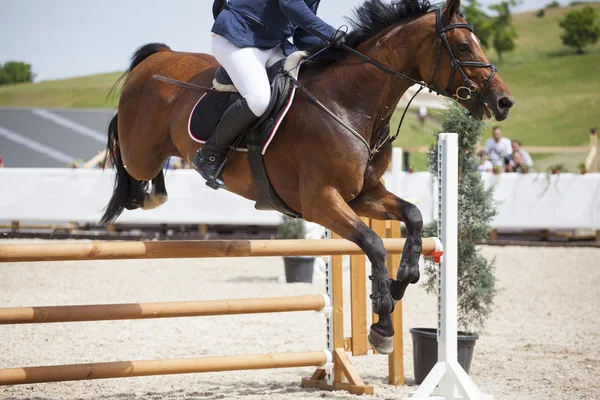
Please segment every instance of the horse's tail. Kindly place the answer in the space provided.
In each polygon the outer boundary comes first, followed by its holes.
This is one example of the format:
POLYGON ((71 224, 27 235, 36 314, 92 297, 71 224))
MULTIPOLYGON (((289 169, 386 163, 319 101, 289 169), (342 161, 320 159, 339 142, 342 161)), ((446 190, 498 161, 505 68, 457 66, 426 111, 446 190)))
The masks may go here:
MULTIPOLYGON (((101 223, 109 223, 115 221, 125 208, 130 209, 134 209, 140 207, 143 203, 144 194, 148 186, 148 182, 142 181, 138 181, 131 177, 125 168, 122 159, 119 145, 118 130, 118 111, 111 120, 108 127, 108 139, 104 164, 105 166, 111 164, 116 170, 116 174, 112 196, 101 219, 101 223)), ((143 46, 136 50, 131 59, 131 63, 128 69, 115 83, 111 89, 111 94, 122 80, 147 58, 156 53, 163 51, 171 51, 167 45, 159 43, 151 43, 143 46)), ((162 170, 160 175, 162 178, 162 170)))
POLYGON ((104 165, 112 165, 116 170, 113 193, 109 202, 101 219, 101 223, 109 223, 114 221, 123 211, 125 207, 129 202, 130 190, 130 182, 131 178, 124 166, 122 159, 118 141, 118 114, 115 114, 109 123, 108 132, 108 142, 105 156, 104 165))
POLYGON ((156 53, 164 51, 171 51, 170 47, 165 44, 161 43, 149 43, 137 49, 132 56, 129 68, 119 77, 112 87, 107 97, 114 92, 123 79, 124 79, 140 64, 149 57, 156 53))

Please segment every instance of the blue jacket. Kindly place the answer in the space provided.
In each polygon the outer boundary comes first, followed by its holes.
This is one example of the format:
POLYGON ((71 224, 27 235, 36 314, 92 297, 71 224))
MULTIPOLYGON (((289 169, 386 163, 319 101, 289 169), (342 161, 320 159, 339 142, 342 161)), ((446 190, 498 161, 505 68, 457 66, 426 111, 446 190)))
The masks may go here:
POLYGON ((276 47, 283 44, 288 53, 290 45, 287 39, 293 37, 295 46, 300 50, 307 50, 318 45, 326 44, 311 32, 315 32, 325 38, 330 39, 335 33, 336 29, 325 23, 316 15, 320 0, 230 0, 226 2, 222 0, 215 0, 213 11, 215 22, 212 28, 212 32, 224 37, 237 46, 242 48, 247 47, 254 47, 268 49, 276 47), (224 9, 219 13, 222 4, 224 4, 224 9))

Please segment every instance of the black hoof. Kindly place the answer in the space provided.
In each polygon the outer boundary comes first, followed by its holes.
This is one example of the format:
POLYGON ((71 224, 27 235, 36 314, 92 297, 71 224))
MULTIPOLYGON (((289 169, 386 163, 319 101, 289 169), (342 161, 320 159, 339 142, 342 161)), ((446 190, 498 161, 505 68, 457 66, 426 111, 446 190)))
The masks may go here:
POLYGON ((368 337, 369 342, 374 350, 381 354, 391 354, 394 350, 394 345, 393 336, 384 336, 373 329, 373 326, 371 326, 368 337))

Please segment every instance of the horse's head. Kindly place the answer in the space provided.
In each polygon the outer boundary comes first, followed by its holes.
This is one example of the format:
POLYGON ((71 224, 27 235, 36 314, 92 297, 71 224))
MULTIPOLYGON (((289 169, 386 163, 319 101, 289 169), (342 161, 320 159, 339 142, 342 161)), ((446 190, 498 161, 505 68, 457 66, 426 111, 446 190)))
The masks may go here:
POLYGON ((508 116, 510 108, 514 105, 514 99, 493 65, 489 61, 484 53, 480 42, 473 31, 472 26, 459 14, 460 0, 447 0, 446 7, 428 15, 433 17, 435 26, 435 45, 422 50, 424 59, 429 61, 421 63, 421 76, 433 87, 439 92, 458 101, 467 109, 471 111, 473 117, 479 119, 495 117, 498 121, 505 120, 508 116))

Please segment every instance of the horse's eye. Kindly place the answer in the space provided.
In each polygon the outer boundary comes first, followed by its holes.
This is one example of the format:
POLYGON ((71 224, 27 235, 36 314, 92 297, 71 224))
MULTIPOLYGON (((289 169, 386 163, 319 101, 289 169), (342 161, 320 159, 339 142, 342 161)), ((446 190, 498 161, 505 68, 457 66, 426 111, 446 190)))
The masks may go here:
POLYGON ((469 50, 469 46, 466 44, 459 44, 458 47, 459 50, 463 52, 465 52, 469 50))

